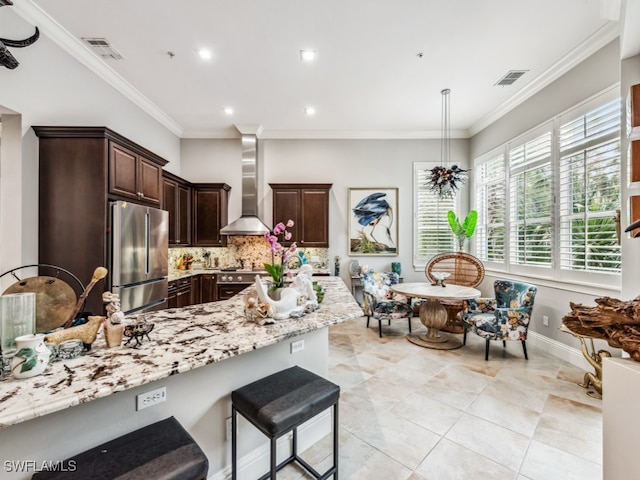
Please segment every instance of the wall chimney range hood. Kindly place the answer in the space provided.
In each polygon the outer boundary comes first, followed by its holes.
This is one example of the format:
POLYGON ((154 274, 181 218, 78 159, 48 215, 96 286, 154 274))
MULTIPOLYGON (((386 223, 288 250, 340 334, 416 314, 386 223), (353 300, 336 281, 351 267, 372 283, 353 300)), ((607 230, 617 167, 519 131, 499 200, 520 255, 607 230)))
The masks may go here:
POLYGON ((258 202, 257 193, 257 161, 258 157, 257 140, 258 136, 262 129, 261 125, 251 125, 243 126, 235 125, 236 129, 241 133, 242 155, 242 213, 241 217, 235 220, 220 230, 221 235, 237 236, 256 235, 263 235, 271 230, 263 223, 257 215, 257 206, 258 202))

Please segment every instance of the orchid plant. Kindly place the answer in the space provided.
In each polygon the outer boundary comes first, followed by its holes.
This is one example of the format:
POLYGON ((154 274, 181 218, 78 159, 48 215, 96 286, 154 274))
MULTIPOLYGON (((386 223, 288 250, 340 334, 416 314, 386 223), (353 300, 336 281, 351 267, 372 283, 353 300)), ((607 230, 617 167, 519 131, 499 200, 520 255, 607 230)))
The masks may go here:
POLYGON ((274 283, 273 288, 282 288, 284 285, 284 278, 286 274, 286 266, 293 253, 297 250, 297 246, 295 242, 291 244, 287 249, 280 242, 292 240, 292 233, 286 229, 294 226, 294 223, 290 218, 286 224, 280 222, 274 227, 273 231, 265 233, 265 238, 269 244, 272 257, 272 264, 264 263, 265 270, 272 276, 274 283), (280 256, 280 262, 276 264, 276 256, 280 256))

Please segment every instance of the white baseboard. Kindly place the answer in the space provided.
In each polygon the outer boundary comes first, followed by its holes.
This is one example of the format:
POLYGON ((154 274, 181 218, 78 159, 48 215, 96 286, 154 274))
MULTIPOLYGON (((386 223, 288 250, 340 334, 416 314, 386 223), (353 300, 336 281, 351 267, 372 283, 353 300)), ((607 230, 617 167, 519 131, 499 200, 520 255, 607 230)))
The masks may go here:
MULTIPOLYGON (((332 428, 332 409, 328 409, 305 423, 298 428, 298 453, 303 452, 329 434, 332 428)), ((264 474, 269 470, 270 458, 270 451, 269 444, 267 443, 238 459, 238 478, 258 478, 264 474)), ((279 439, 277 443, 277 459, 279 463, 290 455, 292 450, 292 433, 290 432, 279 439)), ((214 473, 209 473, 208 480, 229 480, 231 477, 231 467, 230 465, 219 471, 214 473)), ((230 440, 227 444, 230 452, 230 440)), ((239 445, 242 440, 239 437, 239 445)))
POLYGON ((575 366, 591 372, 592 368, 588 363, 579 349, 569 346, 550 338, 539 334, 535 332, 528 331, 527 343, 570 363, 575 366))

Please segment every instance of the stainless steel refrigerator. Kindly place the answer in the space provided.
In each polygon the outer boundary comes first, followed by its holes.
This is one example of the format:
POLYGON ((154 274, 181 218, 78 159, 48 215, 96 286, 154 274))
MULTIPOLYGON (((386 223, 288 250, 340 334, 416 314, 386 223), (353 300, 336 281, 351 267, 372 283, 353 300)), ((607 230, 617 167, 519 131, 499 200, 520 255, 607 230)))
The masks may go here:
POLYGON ((111 202, 111 234, 110 239, 111 249, 111 291, 120 295, 121 309, 126 314, 167 308, 168 270, 168 212, 163 210, 122 201, 111 202))

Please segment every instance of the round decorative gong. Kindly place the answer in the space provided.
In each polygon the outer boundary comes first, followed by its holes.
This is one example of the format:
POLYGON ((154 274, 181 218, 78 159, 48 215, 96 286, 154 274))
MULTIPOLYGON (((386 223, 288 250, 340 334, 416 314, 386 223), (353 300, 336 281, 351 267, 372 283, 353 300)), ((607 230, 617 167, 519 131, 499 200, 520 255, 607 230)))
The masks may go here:
POLYGON ((47 276, 38 276, 23 279, 13 284, 6 289, 2 294, 21 293, 32 292, 36 294, 36 333, 40 333, 49 331, 59 327, 66 322, 73 313, 77 300, 76 294, 70 285, 58 278, 47 276))

